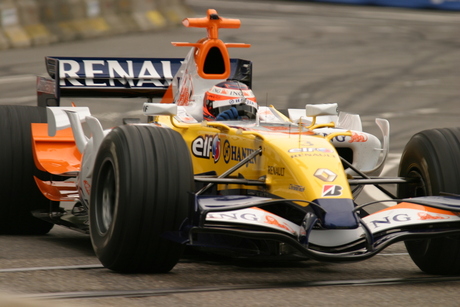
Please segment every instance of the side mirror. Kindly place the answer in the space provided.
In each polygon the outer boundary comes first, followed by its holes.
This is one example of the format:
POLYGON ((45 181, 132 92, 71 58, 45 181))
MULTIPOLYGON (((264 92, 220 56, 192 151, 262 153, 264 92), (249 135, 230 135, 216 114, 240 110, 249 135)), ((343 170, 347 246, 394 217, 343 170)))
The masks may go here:
POLYGON ((173 103, 157 103, 145 102, 143 105, 143 114, 147 116, 155 116, 164 115, 173 116, 177 115, 177 105, 173 103))
POLYGON ((328 104, 307 104, 306 107, 306 116, 311 117, 321 116, 328 115, 337 115, 337 107, 338 107, 337 103, 330 103, 328 104))

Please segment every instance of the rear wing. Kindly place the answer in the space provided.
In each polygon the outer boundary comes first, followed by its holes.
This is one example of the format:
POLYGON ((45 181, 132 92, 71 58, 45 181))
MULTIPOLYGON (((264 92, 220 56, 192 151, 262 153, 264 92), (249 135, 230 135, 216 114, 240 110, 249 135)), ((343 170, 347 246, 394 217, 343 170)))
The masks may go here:
MULTIPOLYGON (((45 57, 47 72, 51 78, 37 76, 37 106, 59 106, 61 97, 126 98, 140 97, 145 98, 161 98, 169 87, 174 76, 179 70, 184 59, 178 58, 109 58, 87 57, 45 57)), ((252 84, 252 62, 240 59, 231 59, 231 73, 229 79, 234 79, 246 83, 250 88, 252 84)))

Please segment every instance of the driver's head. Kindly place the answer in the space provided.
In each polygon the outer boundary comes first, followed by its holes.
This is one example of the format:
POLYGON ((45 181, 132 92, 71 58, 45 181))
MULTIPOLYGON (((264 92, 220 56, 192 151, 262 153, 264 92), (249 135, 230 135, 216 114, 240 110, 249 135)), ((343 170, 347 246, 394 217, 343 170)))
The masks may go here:
POLYGON ((240 119, 255 119, 257 115, 257 111, 258 107, 256 99, 251 89, 246 84, 236 81, 225 81, 215 85, 205 93, 204 98, 203 107, 204 119, 211 120, 240 119), (221 114, 226 114, 226 113, 237 116, 229 118, 218 116, 221 114))

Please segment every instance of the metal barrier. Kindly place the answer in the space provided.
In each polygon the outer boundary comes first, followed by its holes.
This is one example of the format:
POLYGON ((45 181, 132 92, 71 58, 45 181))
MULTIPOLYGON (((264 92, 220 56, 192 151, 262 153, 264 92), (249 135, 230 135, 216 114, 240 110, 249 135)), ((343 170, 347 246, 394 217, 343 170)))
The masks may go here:
MULTIPOLYGON (((375 5, 393 7, 397 7, 419 9, 426 9, 449 10, 460 10, 460 0, 312 0, 318 2, 322 2, 339 3, 346 4, 369 5, 375 5)), ((313 1, 311 0, 304 0, 307 1, 313 1)))
POLYGON ((125 22, 124 17, 119 14, 118 4, 119 0, 100 0, 100 5, 101 13, 103 17, 107 23, 110 29, 110 34, 118 34, 127 33, 134 30, 135 26, 131 27, 125 22))
POLYGON ((116 0, 117 4, 117 8, 119 16, 122 16, 125 26, 132 30, 146 31, 164 28, 166 25, 166 21, 157 8, 156 1, 152 0, 116 0))
POLYGON ((72 23, 73 19, 72 6, 76 0, 36 0, 38 7, 39 12, 40 20, 42 20, 47 29, 55 36, 57 41, 69 41, 74 40, 78 38, 78 32, 74 27, 72 23))
POLYGON ((3 36, 3 46, 16 48, 21 47, 29 47, 33 44, 27 33, 21 25, 20 20, 19 11, 15 4, 13 0, 2 0, 0 3, 0 23, 3 36))
POLYGON ((8 8, 3 5, 5 4, 1 3, 0 4, 0 50, 8 49, 10 46, 10 44, 6 35, 3 30, 8 24, 8 8))
POLYGON ((44 25, 41 21, 37 1, 31 0, 16 0, 15 3, 18 10, 20 23, 27 34, 30 38, 33 45, 42 45, 57 41, 56 36, 51 33, 44 25))
POLYGON ((183 1, 179 0, 157 0, 158 5, 161 12, 166 16, 169 23, 172 24, 180 24, 183 19, 189 17, 193 14, 189 7, 183 5, 183 1))
POLYGON ((108 24, 102 16, 102 12, 101 7, 100 0, 74 0, 75 2, 72 10, 74 19, 72 23, 77 32, 81 38, 89 38, 98 37, 110 34, 110 28, 108 24))
POLYGON ((183 18, 190 17, 191 11, 186 5, 184 0, 0 0, 0 50, 11 48, 28 47, 59 42, 98 37, 140 31, 153 31, 180 24, 183 18))
POLYGON ((32 0, 37 2, 39 8, 41 21, 43 19, 45 25, 52 33, 56 35, 59 41, 69 41, 77 39, 89 38, 102 36, 110 33, 110 28, 108 24, 102 16, 102 9, 100 4, 101 0, 32 0))

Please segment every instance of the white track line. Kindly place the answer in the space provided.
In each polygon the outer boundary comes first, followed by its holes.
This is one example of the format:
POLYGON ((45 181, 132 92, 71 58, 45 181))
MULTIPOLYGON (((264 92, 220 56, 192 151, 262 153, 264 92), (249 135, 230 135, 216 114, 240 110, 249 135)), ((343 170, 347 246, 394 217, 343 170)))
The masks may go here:
POLYGON ((45 271, 52 270, 65 270, 86 269, 94 269, 105 268, 100 264, 93 264, 91 265, 83 265, 63 266, 39 267, 16 268, 2 269, 0 269, 0 273, 20 272, 31 271, 36 271, 47 270, 45 271))

